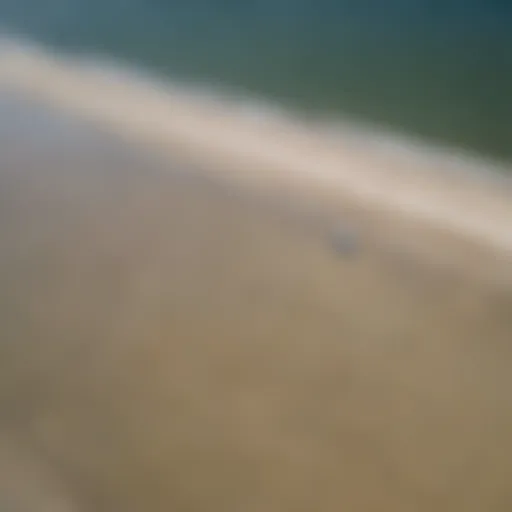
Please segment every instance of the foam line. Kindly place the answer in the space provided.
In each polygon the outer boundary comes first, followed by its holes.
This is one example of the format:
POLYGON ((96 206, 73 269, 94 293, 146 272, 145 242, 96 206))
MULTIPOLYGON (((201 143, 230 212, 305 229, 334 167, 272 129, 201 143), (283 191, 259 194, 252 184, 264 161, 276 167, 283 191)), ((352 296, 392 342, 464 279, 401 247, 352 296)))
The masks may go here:
POLYGON ((341 124, 333 133, 318 124, 301 122, 291 114, 232 96, 169 84, 96 60, 58 55, 35 45, 6 40, 0 43, 0 87, 16 90, 90 121, 136 143, 156 148, 174 158, 177 151, 184 151, 190 158, 213 163, 212 169, 224 169, 234 179, 274 186, 296 188, 329 194, 349 194, 362 202, 404 214, 456 232, 502 251, 512 251, 512 189, 505 179, 476 180, 470 174, 497 175, 510 169, 495 169, 493 164, 422 147, 406 140, 386 138, 341 124))

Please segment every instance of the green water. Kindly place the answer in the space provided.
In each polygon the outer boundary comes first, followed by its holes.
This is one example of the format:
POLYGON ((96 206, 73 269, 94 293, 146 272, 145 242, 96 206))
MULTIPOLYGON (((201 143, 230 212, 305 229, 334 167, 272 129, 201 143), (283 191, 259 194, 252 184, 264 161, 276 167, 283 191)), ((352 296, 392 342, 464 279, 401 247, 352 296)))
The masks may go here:
POLYGON ((221 0, 194 0, 186 3, 160 0, 105 1, 93 0, 16 1, 1 0, 0 21, 8 30, 67 49, 105 55, 175 78, 224 85, 295 108, 332 117, 352 117, 423 137, 435 143, 469 150, 508 160, 512 159, 512 30, 512 8, 508 2, 476 0, 464 1, 409 0, 371 1, 287 0, 248 2, 221 0))

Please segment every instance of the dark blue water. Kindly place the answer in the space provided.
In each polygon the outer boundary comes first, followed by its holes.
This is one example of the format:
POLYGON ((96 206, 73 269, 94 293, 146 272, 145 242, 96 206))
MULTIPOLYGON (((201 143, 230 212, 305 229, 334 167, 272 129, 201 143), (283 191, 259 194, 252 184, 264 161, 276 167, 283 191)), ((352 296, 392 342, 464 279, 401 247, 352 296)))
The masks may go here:
POLYGON ((0 24, 9 30, 70 50, 106 54, 135 65, 174 77, 227 85, 309 112, 340 116, 349 116, 421 136, 433 142, 479 152, 499 158, 512 160, 512 1, 500 0, 264 0, 250 2, 235 0, 0 0, 0 24))

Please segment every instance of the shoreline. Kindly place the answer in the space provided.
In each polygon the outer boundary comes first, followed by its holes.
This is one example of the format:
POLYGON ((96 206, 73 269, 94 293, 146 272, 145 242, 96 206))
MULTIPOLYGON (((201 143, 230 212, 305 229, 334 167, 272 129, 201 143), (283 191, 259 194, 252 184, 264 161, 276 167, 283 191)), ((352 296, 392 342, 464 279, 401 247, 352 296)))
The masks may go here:
POLYGON ((479 165, 451 155, 433 152, 434 158, 428 152, 395 150, 384 144, 365 144, 358 138, 325 136, 322 131, 278 115, 261 115, 233 101, 222 101, 161 85, 87 61, 71 60, 37 50, 14 46, 0 53, 0 86, 89 122, 98 128, 174 160, 178 158, 210 170, 220 179, 268 192, 278 190, 306 201, 315 200, 320 208, 334 208, 346 199, 391 216, 445 231, 505 254, 512 254, 512 187, 505 181, 463 175, 464 167, 473 168, 479 165))

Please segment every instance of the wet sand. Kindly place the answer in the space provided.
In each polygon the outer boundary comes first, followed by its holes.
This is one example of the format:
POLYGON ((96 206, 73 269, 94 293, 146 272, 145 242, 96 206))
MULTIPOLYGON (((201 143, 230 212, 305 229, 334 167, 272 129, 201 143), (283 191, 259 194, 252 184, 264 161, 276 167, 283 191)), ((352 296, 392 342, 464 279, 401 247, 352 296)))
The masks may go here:
POLYGON ((345 197, 335 203, 295 200, 280 187, 265 191, 217 179, 199 167, 168 161, 77 121, 33 105, 7 102, 0 105, 3 122, 0 140, 0 314, 2 326, 0 349, 0 505, 18 510, 43 511, 334 511, 509 511, 512 505, 512 299, 508 282, 510 256, 458 238, 453 233, 375 211, 345 197), (334 234, 340 231, 356 235, 354 250, 341 252, 334 234))

